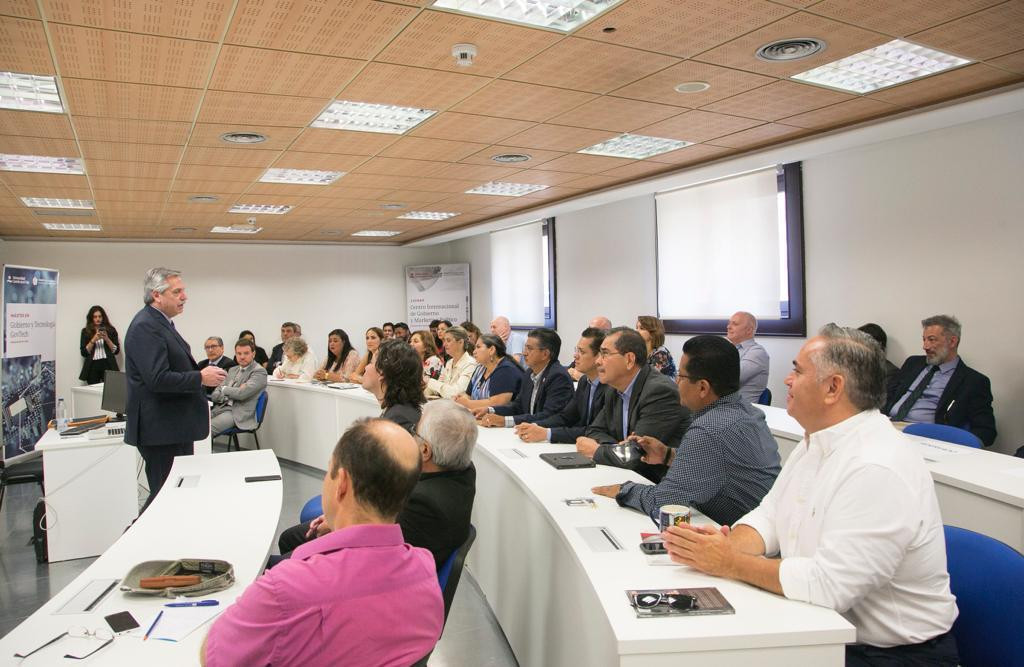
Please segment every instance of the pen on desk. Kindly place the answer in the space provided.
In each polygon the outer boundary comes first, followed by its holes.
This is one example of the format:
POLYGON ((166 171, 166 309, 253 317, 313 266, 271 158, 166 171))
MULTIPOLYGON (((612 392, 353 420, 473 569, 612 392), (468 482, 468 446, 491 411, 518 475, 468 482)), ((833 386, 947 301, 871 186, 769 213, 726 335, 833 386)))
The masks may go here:
POLYGON ((165 604, 164 607, 200 607, 215 606, 219 605, 219 601, 212 599, 210 600, 205 600, 190 602, 178 602, 165 604))
POLYGON ((165 611, 161 610, 145 634, 143 640, 147 640, 150 635, 162 616, 165 611))

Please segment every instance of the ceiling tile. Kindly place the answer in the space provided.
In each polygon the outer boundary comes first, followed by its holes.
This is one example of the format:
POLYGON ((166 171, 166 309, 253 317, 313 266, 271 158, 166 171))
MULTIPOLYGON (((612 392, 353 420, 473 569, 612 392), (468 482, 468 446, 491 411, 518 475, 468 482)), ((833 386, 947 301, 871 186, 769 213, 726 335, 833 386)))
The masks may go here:
POLYGON ((159 144, 184 145, 189 136, 190 124, 186 122, 169 122, 81 116, 75 116, 75 126, 79 139, 87 141, 98 141, 159 144))
POLYGON ((412 188, 421 180, 412 176, 401 176, 381 174, 355 173, 349 173, 344 179, 344 187, 367 188, 377 188, 390 190, 404 188, 412 188))
MULTIPOLYGON (((646 177, 653 174, 672 170, 674 168, 671 164, 648 161, 638 161, 631 164, 618 167, 602 172, 601 175, 619 179, 637 179, 646 177)), ((568 185, 575 185, 571 183, 568 185)))
POLYGON ((180 159, 183 150, 182 146, 154 144, 95 141, 81 141, 80 143, 84 157, 88 159, 107 160, 131 162, 151 162, 176 164, 180 159))
POLYGON ((713 144, 731 148, 744 149, 772 142, 785 141, 808 133, 807 129, 775 123, 768 123, 750 129, 715 139, 713 144))
POLYGON ((979 63, 935 75, 875 92, 867 97, 906 107, 918 107, 945 100, 952 99, 976 92, 1022 80, 1024 77, 979 63))
POLYGON ((0 16, 0 71, 11 71, 41 75, 53 75, 54 70, 45 34, 41 22, 4 16, 0 16))
POLYGON ((0 134, 36 137, 70 139, 74 137, 70 123, 67 115, 62 114, 40 113, 24 111, 0 110, 0 134))
POLYGON ((296 196, 309 197, 317 195, 328 186, 322 185, 303 185, 272 183, 266 183, 256 182, 244 192, 247 195, 260 196, 296 196))
POLYGON ((504 78, 524 82, 603 94, 654 73, 680 61, 673 57, 570 37, 559 42, 544 52, 506 74, 504 78))
POLYGON ((203 88, 210 72, 216 47, 213 43, 87 28, 76 26, 53 24, 50 29, 56 56, 60 65, 62 76, 146 84, 197 88, 203 88))
POLYGON ((170 188, 172 182, 170 178, 134 178, 122 176, 103 176, 90 174, 89 180, 94 188, 101 190, 111 190, 121 188, 126 190, 155 191, 167 192, 170 188))
POLYGON ((300 127, 308 125, 327 105, 330 100, 326 99, 217 91, 207 91, 198 121, 208 123, 237 123, 251 125, 262 125, 300 127))
POLYGON ((360 165, 355 171, 359 173, 407 176, 422 176, 433 173, 446 166, 447 162, 377 157, 368 160, 360 165))
POLYGON ((902 37, 949 21, 1000 2, 1002 0, 958 0, 954 2, 945 2, 933 0, 902 0, 895 2, 888 0, 823 0, 813 5, 811 12, 868 29, 894 36, 902 37))
POLYGON ((299 53, 293 53, 229 45, 225 45, 220 52, 210 85, 210 89, 321 98, 333 97, 364 65, 364 61, 299 53))
MULTIPOLYGON (((200 187, 204 182, 227 181, 251 183, 260 177, 266 169, 259 167, 232 167, 190 164, 182 164, 177 174, 177 179, 173 187, 178 190, 178 184, 187 181, 192 181, 200 187)), ((222 191, 229 192, 234 190, 228 189, 222 189, 222 191)))
POLYGON ((633 161, 628 159, 573 153, 544 163, 535 167, 535 169, 565 172, 572 172, 584 174, 596 174, 618 166, 625 165, 633 161))
POLYGON ((493 77, 503 74, 561 39, 559 35, 549 31, 442 11, 426 10, 416 17, 408 27, 377 56, 377 61, 493 77), (477 48, 477 55, 471 67, 458 66, 452 54, 452 46, 457 43, 471 43, 477 48))
POLYGON ((990 60, 987 63, 1012 72, 1024 74, 1024 49, 1011 54, 990 60))
POLYGON ((21 18, 36 19, 41 18, 39 12, 36 0, 4 0, 2 4, 2 14, 21 18))
POLYGON ((175 165, 166 163, 129 162, 89 159, 85 164, 86 170, 90 177, 95 176, 129 177, 162 179, 174 177, 175 165))
POLYGON ((580 176, 568 183, 573 186, 592 191, 604 188, 613 184, 617 184, 621 183, 621 179, 595 174, 596 175, 580 176))
POLYGON ((567 152, 574 152, 615 137, 617 133, 599 130, 595 130, 558 125, 540 124, 505 140, 505 144, 527 148, 548 149, 567 152))
MULTIPOLYGON (((186 179, 178 178, 173 183, 171 189, 173 193, 181 193, 179 198, 176 194, 174 199, 184 201, 189 197, 198 194, 219 196, 223 198, 224 195, 232 194, 236 195, 246 190, 250 185, 252 181, 235 181, 204 179, 186 179)), ((183 165, 179 173, 191 175, 190 171, 202 167, 194 165, 183 165)))
POLYGON ((64 88, 67 95, 67 104, 72 113, 76 115, 154 120, 189 121, 193 120, 202 91, 193 89, 100 81, 85 79, 63 78, 64 88))
POLYGON ((744 71, 712 65, 691 60, 682 62, 613 92, 614 96, 643 100, 684 107, 695 108, 773 82, 775 78, 744 71), (709 83, 711 87, 706 91, 695 93, 678 93, 674 87, 680 83, 698 81, 709 83))
POLYGON ((407 204, 405 212, 413 210, 426 210, 425 206, 443 199, 449 195, 447 193, 416 190, 396 190, 387 194, 384 199, 390 202, 399 202, 407 204))
POLYGON ((807 128, 820 128, 842 126, 862 121, 874 117, 900 111, 902 109, 880 101, 864 97, 857 98, 808 112, 784 118, 781 121, 789 125, 807 128))
MULTIPOLYGON (((288 205, 294 207, 300 205, 308 200, 308 196, 284 195, 274 195, 269 197, 266 195, 252 195, 244 194, 237 197, 234 203, 241 204, 257 204, 288 205)), ((260 215, 258 219, 263 219, 276 216, 270 216, 260 215)), ((231 215, 243 215, 235 213, 231 215)), ((283 213, 282 218, 287 215, 283 213)))
POLYGON ((735 38, 791 13, 794 10, 763 0, 666 0, 632 0, 621 4, 579 30, 574 36, 582 37, 633 48, 669 54, 680 57, 688 57, 735 38), (614 27, 615 31, 607 34, 603 30, 607 27, 614 27))
POLYGON ((418 11, 414 8, 369 0, 339 0, 329 3, 318 0, 291 0, 280 2, 261 0, 239 0, 225 43, 288 51, 295 51, 368 60, 393 39, 418 11))
POLYGON ((699 61, 780 77, 787 77, 842 58, 858 52, 891 41, 889 36, 804 12, 798 12, 729 42, 695 56, 699 61), (758 48, 776 40, 809 37, 823 39, 828 47, 816 55, 798 60, 783 62, 763 61, 754 56, 758 48))
POLYGON ((279 151, 267 150, 232 148, 223 148, 196 146, 189 146, 181 160, 183 164, 195 164, 215 166, 247 167, 252 168, 267 168, 280 155, 279 151))
POLYGON ((495 143, 532 126, 532 122, 510 119, 450 112, 445 112, 434 116, 412 130, 411 135, 433 138, 469 141, 481 143, 495 143))
POLYGON ((970 15, 931 29, 911 35, 909 40, 974 60, 982 60, 999 56, 1019 50, 1024 42, 1024 0, 1011 0, 996 6, 970 15))
POLYGON ((552 119, 552 123, 613 132, 629 132, 637 128, 657 122, 678 114, 684 110, 677 107, 615 97, 603 96, 552 119))
MULTIPOLYGON (((566 184, 581 178, 580 173, 549 171, 545 171, 537 169, 530 169, 521 171, 502 180, 520 183, 540 184, 551 186, 566 184)), ((574 185, 571 187, 578 187, 574 185)))
POLYGON ((484 164, 489 165, 500 164, 491 159, 494 155, 509 154, 523 154, 531 156, 529 160, 522 162, 514 163, 517 167, 530 168, 565 155, 561 152, 533 149, 525 150, 521 147, 515 147, 507 145, 492 145, 459 161, 471 164, 484 164))
POLYGON ((510 81, 496 80, 454 107, 453 111, 539 122, 559 114, 595 98, 593 94, 510 81))
POLYGON ((701 110, 767 120, 773 120, 853 99, 855 96, 817 86, 789 81, 778 81, 774 83, 704 106, 701 110))
POLYGON ((162 204, 167 198, 167 191, 131 190, 123 188, 102 190, 100 189, 94 189, 95 199, 96 203, 115 202, 134 202, 139 203, 162 204))
POLYGON ((381 152, 381 156, 403 158, 448 161, 457 161, 479 151, 486 146, 476 143, 414 137, 404 137, 381 152))
POLYGON ((30 155, 68 157, 76 157, 80 155, 78 148, 74 140, 30 137, 8 136, 0 136, 0 153, 22 155, 30 155))
POLYGON ((483 165, 452 163, 434 172, 428 172, 432 179, 446 179, 469 180, 480 182, 495 180, 514 180, 514 174, 521 173, 522 169, 500 166, 496 163, 490 165, 483 165))
POLYGON ((15 186, 10 188, 13 193, 18 197, 42 197, 65 198, 73 198, 91 200, 93 197, 92 189, 87 188, 57 187, 53 186, 15 186))
POLYGON ((189 39, 216 41, 220 38, 232 4, 231 0, 211 0, 180 2, 168 2, 164 0, 133 0, 129 3, 106 0, 42 0, 44 11, 51 22, 66 23, 127 32, 156 34, 189 39))
MULTIPOLYGON (((0 181, 10 186, 31 186, 65 188, 89 188, 89 180, 83 175, 59 174, 31 173, 23 172, 0 172, 0 181)), ((0 195, 0 206, 4 205, 2 195, 0 195)))
POLYGON ((437 110, 443 110, 461 101, 487 83, 488 79, 461 73, 444 72, 383 63, 371 63, 339 94, 338 99, 371 103, 398 105, 437 110))
MULTIPOLYGON (((690 146, 649 158, 650 161, 677 165, 692 164, 719 158, 724 154, 733 152, 733 150, 727 148, 705 144, 695 144, 690 146)), ((572 185, 576 185, 575 181, 572 185)))
POLYGON ((761 121, 733 116, 702 111, 690 111, 665 121, 640 129, 638 133, 650 136, 655 136, 699 143, 721 136, 743 130, 761 124, 761 121))
POLYGON ((367 159, 366 156, 322 153, 314 153, 291 150, 281 154, 280 158, 276 160, 272 166, 276 168, 308 169, 313 170, 344 171, 348 172, 355 168, 367 159))
POLYGON ((241 150, 281 150, 290 146, 302 130, 300 128, 276 126, 253 126, 249 125, 196 123, 188 140, 189 146, 229 147, 241 150), (261 134, 267 137, 266 141, 254 144, 232 144, 221 139, 222 135, 231 132, 237 132, 261 134))
POLYGON ((309 152, 332 153, 340 153, 352 155, 374 155, 384 148, 398 140, 399 135, 378 133, 312 128, 306 128, 292 146, 292 150, 309 152))

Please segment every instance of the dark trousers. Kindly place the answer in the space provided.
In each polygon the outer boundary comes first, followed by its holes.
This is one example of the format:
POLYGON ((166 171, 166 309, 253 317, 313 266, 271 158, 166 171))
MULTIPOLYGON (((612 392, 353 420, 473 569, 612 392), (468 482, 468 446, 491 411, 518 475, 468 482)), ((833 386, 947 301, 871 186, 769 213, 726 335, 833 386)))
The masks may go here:
POLYGON ((270 569, 283 560, 290 558, 292 551, 303 544, 314 539, 305 537, 309 528, 310 522, 304 522, 291 527, 282 532, 278 542, 280 555, 270 555, 265 569, 270 569))
POLYGON ((161 489, 169 474, 173 464, 174 457, 179 456, 192 455, 194 451, 194 442, 156 446, 138 446, 139 452, 145 463, 145 468, 150 494, 142 510, 144 512, 161 489))
POLYGON ((860 644, 846 646, 846 658, 845 663, 847 667, 956 667, 959 662, 957 644, 951 631, 922 643, 883 648, 860 644))

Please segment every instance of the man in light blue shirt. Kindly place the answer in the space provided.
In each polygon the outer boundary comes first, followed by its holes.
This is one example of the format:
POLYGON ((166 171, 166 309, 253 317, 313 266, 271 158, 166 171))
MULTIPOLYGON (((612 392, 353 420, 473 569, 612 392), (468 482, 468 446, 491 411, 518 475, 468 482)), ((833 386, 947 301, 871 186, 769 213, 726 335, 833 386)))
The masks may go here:
POLYGON ((750 312, 740 311, 730 317, 727 326, 726 338, 736 346, 740 356, 740 386, 739 393, 743 402, 756 404, 767 386, 769 375, 770 360, 767 351, 753 339, 757 328, 757 320, 750 312))

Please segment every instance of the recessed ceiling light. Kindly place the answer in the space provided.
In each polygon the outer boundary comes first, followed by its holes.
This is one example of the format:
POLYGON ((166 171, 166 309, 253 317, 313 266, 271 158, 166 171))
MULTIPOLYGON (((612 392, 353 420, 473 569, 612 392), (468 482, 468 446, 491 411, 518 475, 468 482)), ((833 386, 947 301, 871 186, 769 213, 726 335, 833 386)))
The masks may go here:
POLYGON ((95 211, 91 209, 36 209, 32 211, 35 216, 46 217, 92 217, 95 211))
POLYGON ((706 91, 711 87, 710 83, 702 81, 692 81, 690 82, 684 82, 679 84, 674 87, 675 91, 681 93, 694 93, 706 91))
POLYGON ((64 109, 59 94, 55 77, 11 72, 0 72, 0 108, 31 111, 57 113, 63 113, 64 109))
POLYGON ((210 195, 196 195, 188 197, 188 201, 196 203, 213 203, 219 201, 220 198, 218 196, 210 195))
POLYGON ((0 154, 0 171, 7 171, 66 174, 84 174, 84 166, 81 158, 7 154, 0 154))
POLYGON ((898 39, 792 76, 793 79, 855 93, 866 93, 968 64, 972 61, 898 39))
POLYGON ((827 45, 823 40, 812 38, 794 38, 775 41, 760 47, 755 54, 758 59, 775 62, 780 61, 791 61, 806 58, 821 52, 826 49, 827 45))
POLYGON ((253 144, 265 142, 268 137, 262 134, 253 132, 229 132, 220 135, 221 140, 229 143, 244 144, 253 144))
POLYGON ((630 134, 623 134, 617 137, 577 151, 578 153, 635 159, 643 159, 692 145, 692 142, 664 138, 630 134))
POLYGON ((25 206, 32 208, 51 208, 74 209, 95 209, 94 204, 92 200, 60 198, 34 197, 20 197, 25 206))
POLYGON ((176 233, 191 233, 197 231, 197 227, 175 227, 171 230, 176 233))
POLYGON ((310 127, 343 130, 397 134, 403 134, 436 113, 434 110, 340 100, 336 100, 312 123, 310 127))
POLYGON ((261 232, 263 227, 258 227, 254 225, 232 225, 230 226, 213 226, 210 231, 212 233, 237 234, 255 234, 261 232))
POLYGON ((387 210, 400 210, 405 208, 405 204, 399 203, 386 203, 380 205, 380 208, 387 210))
POLYGON ((412 211, 397 217, 401 219, 430 220, 439 221, 448 219, 460 215, 458 212, 443 212, 421 211, 412 211))
POLYGON ((433 7, 452 10, 461 13, 500 19, 516 23, 568 32, 617 5, 622 0, 439 0, 435 0, 433 7))
POLYGON ((352 236, 359 237, 390 237, 398 235, 402 232, 398 231, 371 230, 362 230, 352 234, 352 236))
POLYGON ((492 160, 501 163, 515 163, 527 161, 533 158, 528 154, 506 153, 508 154, 499 154, 491 157, 492 160))
POLYGON ((502 182, 489 182, 475 188, 465 191, 466 194, 499 195, 498 196, 518 197, 545 189, 549 186, 545 185, 502 182))
POLYGON ((47 230, 58 231, 102 231, 102 227, 96 224, 80 223, 42 223, 47 230))
POLYGON ((260 182, 296 184, 303 185, 328 185, 336 181, 346 173, 339 171, 308 170, 300 169, 269 168, 260 179, 260 182))
POLYGON ((251 204, 235 204, 227 211, 230 213, 245 213, 256 214, 283 215, 291 210, 293 206, 287 205, 251 204))

